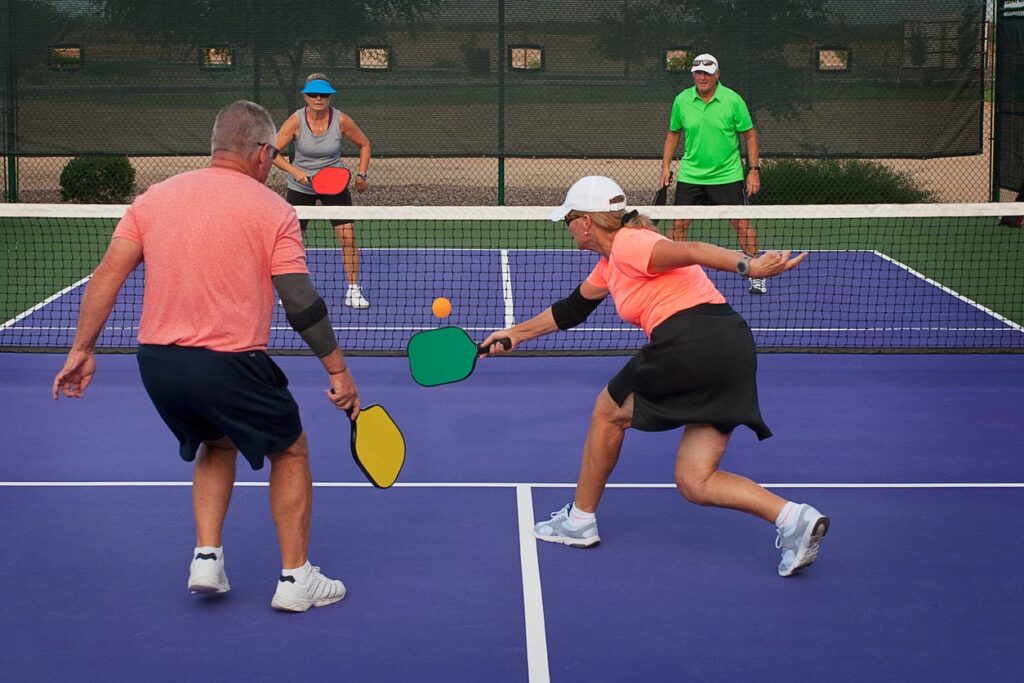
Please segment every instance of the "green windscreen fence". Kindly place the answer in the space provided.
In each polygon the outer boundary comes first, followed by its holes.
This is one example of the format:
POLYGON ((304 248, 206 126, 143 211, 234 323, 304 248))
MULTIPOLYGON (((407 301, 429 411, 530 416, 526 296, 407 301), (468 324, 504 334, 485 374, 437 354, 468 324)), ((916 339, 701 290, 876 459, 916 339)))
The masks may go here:
POLYGON ((226 103, 242 98, 260 101, 280 121, 301 105, 297 92, 309 72, 325 72, 340 88, 335 103, 358 121, 373 142, 375 156, 660 158, 672 99, 691 82, 689 66, 696 53, 711 52, 721 61, 721 82, 741 93, 751 108, 764 149, 772 156, 858 158, 931 158, 980 154, 982 145, 984 0, 682 0, 654 2, 639 0, 503 0, 272 1, 0 0, 3 115, 3 156, 114 154, 145 156, 207 155, 213 115, 226 103))

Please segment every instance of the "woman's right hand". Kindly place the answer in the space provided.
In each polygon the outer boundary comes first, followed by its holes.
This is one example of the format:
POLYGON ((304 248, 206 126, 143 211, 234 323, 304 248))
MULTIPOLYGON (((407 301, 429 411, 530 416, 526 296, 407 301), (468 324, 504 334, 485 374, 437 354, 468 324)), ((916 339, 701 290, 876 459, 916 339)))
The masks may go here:
POLYGON ((807 257, 808 253, 804 252, 791 258, 791 251, 767 251, 756 258, 751 259, 749 263, 749 277, 756 278, 763 278, 772 277, 796 267, 807 257))
POLYGON ((299 183, 307 186, 310 182, 308 174, 303 170, 299 168, 295 167, 291 174, 294 180, 299 183))
POLYGON ((510 333, 509 329, 503 330, 491 333, 478 347, 487 350, 480 355, 486 356, 505 353, 514 349, 516 345, 516 340, 510 333), (505 338, 509 339, 512 345, 506 348, 499 340, 505 338))

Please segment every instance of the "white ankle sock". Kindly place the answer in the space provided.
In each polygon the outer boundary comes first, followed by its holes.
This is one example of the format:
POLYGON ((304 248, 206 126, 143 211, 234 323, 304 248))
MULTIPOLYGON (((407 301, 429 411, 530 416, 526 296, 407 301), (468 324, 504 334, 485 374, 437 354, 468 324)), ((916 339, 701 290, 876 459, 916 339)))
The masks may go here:
POLYGON ((218 560, 223 557, 223 547, 221 546, 216 547, 210 546, 198 546, 194 548, 193 558, 200 554, 214 554, 218 560))
POLYGON ((312 569, 311 564, 308 560, 300 567, 292 569, 282 569, 282 576, 291 576, 295 578, 296 582, 303 584, 307 583, 312 569))
POLYGON ((567 522, 567 527, 574 529, 578 529, 591 523, 596 520, 596 512, 585 512, 580 510, 573 504, 570 510, 567 522))
POLYGON ((775 526, 780 530, 784 530, 787 526, 791 526, 796 523, 799 504, 789 501, 784 505, 775 522, 775 526))

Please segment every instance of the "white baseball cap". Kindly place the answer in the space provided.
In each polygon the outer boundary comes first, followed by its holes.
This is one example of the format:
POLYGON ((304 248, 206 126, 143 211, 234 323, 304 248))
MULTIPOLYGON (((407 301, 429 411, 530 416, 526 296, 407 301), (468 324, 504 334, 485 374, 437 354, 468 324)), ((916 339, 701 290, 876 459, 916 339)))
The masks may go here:
POLYGON ((717 59, 712 55, 707 53, 703 53, 694 58, 691 72, 704 72, 712 75, 716 73, 719 67, 717 59))
POLYGON ((569 190, 562 205, 554 210, 551 214, 551 220, 555 222, 562 221, 571 211, 594 212, 606 212, 622 210, 626 208, 625 192, 616 182, 609 178, 601 176, 586 176, 577 181, 569 190))

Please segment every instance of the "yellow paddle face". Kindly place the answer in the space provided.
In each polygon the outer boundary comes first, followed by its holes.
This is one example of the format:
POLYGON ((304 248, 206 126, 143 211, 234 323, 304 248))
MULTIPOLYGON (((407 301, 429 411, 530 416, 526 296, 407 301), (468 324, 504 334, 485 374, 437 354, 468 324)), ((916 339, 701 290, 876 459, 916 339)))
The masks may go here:
POLYGON ((391 417, 382 406, 373 405, 361 410, 352 427, 352 453, 357 463, 371 482, 379 488, 388 488, 394 484, 402 468, 405 458, 405 441, 403 435, 391 417))

